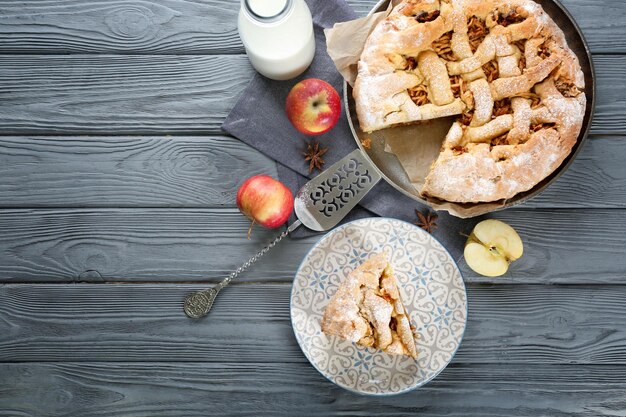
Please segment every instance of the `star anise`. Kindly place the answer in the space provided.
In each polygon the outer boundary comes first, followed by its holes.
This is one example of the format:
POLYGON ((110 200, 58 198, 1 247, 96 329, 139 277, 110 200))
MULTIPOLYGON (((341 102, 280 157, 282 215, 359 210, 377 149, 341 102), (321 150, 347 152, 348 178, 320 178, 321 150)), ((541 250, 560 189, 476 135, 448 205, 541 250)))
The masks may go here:
POLYGON ((328 150, 328 148, 324 148, 319 146, 319 142, 315 142, 308 145, 306 152, 303 152, 304 157, 305 161, 309 161, 309 175, 315 169, 321 170, 321 169, 325 162, 322 157, 328 150))
POLYGON ((414 223, 429 233, 432 233, 437 227, 436 221, 438 217, 436 214, 432 214, 428 213, 425 215, 416 209, 415 211, 418 217, 418 222, 414 223))

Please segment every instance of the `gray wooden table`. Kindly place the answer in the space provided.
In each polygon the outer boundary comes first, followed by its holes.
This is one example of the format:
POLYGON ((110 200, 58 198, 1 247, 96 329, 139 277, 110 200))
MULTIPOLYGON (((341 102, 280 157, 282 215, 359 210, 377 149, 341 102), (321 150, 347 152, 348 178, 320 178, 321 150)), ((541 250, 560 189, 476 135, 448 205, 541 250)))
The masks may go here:
MULTIPOLYGON (((452 364, 433 382, 417 391, 389 399, 356 396, 329 383, 308 363, 296 344, 289 321, 289 289, 296 266, 317 238, 287 242, 224 291, 208 319, 194 323, 180 312, 185 294, 217 281, 275 234, 256 229, 252 241, 245 240, 248 223, 234 205, 235 190, 244 178, 257 173, 276 174, 274 162, 220 131, 220 125, 252 74, 236 31, 237 0, 101 0, 26 2, 3 0, 0 9, 0 416, 178 416, 201 415, 273 416, 385 415, 492 416, 626 416, 626 43, 626 4, 621 0, 563 0, 585 32, 594 55, 598 85, 597 110, 590 139, 569 171, 543 194, 526 205, 494 215, 518 228, 526 244, 526 254, 505 279, 481 278, 461 264, 468 286, 470 313, 464 342, 452 364)), ((372 7, 373 0, 351 0, 360 15, 372 7)))

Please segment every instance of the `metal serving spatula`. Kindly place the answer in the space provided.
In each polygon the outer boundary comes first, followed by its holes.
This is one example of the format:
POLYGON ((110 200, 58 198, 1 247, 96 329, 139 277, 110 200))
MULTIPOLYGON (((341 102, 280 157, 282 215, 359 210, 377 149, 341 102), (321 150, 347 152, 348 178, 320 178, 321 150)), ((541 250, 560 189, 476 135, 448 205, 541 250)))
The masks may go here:
POLYGON ((294 210, 298 219, 270 243, 219 283, 215 287, 190 294, 185 300, 184 309, 186 315, 192 318, 200 318, 208 313, 219 291, 228 285, 231 280, 247 269, 290 233, 302 225, 316 231, 324 231, 336 226, 373 187, 381 178, 380 174, 360 150, 355 150, 331 166, 316 177, 305 184, 298 192, 294 202, 294 210))

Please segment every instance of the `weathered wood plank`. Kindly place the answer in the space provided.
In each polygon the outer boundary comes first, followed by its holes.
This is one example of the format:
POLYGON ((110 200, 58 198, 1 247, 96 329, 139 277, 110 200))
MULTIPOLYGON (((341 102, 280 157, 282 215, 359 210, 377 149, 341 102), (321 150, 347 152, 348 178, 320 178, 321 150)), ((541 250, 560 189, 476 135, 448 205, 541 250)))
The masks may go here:
POLYGON ((434 416, 578 416, 616 416, 615 411, 625 409, 626 369, 622 366, 510 365, 452 365, 430 383, 414 392, 388 398, 360 396, 341 389, 328 382, 312 367, 306 363, 254 364, 225 363, 103 363, 99 364, 85 363, 29 363, 0 365, 0 408, 12 416, 52 415, 91 416, 187 416, 192 415, 215 416, 329 416, 338 415, 361 416, 403 416, 416 414, 434 416))
MULTIPOLYGON (((249 221, 234 208, 208 209, 114 209, 0 210, 0 282, 65 282, 84 281, 88 282, 121 281, 137 282, 152 281, 174 282, 191 281, 213 281, 229 273, 273 238, 278 232, 256 228, 251 241, 245 239, 249 221)), ((626 283, 626 259, 623 255, 626 247, 626 227, 623 210, 527 210, 511 209, 492 215, 513 225, 525 241, 525 255, 513 264, 507 275, 496 280, 475 275, 461 259, 460 266, 468 282, 546 283, 626 283)), ((318 237, 285 241, 252 268, 236 279, 241 282, 270 281, 290 283, 299 264, 318 237)), ((474 221, 467 221, 467 229, 458 232, 469 234, 474 221)))
MULTIPOLYGON (((237 186, 248 176, 263 173, 276 176, 275 163, 252 148, 233 138, 221 136, 198 137, 0 137, 0 207, 203 207, 227 204, 234 205, 237 186)), ((626 208, 626 165, 622 162, 626 151, 626 138, 595 137, 588 142, 566 174, 560 178, 545 192, 520 208, 626 208)))
MULTIPOLYGON (((217 208, 213 209, 114 209, 92 210, 0 210, 0 279, 4 281, 28 281, 35 282, 52 280, 56 282, 79 281, 95 282, 112 281, 163 281, 214 280, 225 276, 254 254, 280 232, 255 227, 251 240, 247 240, 246 233, 250 223, 236 208, 217 208)), ((302 257, 315 239, 291 241, 272 251, 248 273, 237 279, 243 281, 263 279, 272 281, 292 279, 297 264, 294 255, 302 257)))
POLYGON ((592 208, 626 208, 626 166, 623 162, 626 151, 626 138, 591 136, 568 170, 541 194, 528 202, 519 207, 524 208, 579 208, 583 207, 592 208))
POLYGON ((78 55, 62 56, 0 55, 0 130, 2 134, 19 133, 61 134, 68 133, 102 133, 108 135, 131 133, 170 132, 203 134, 219 133, 221 124, 250 79, 252 70, 245 56, 102 56, 78 55))
POLYGON ((218 0, 200 2, 183 0, 128 0, 112 2, 105 0, 93 0, 77 2, 59 1, 33 2, 20 3, 9 0, 0 2, 0 53, 113 53, 136 54, 146 53, 191 54, 224 53, 245 53, 237 32, 238 2, 218 0))
MULTIPOLYGON (((7 284, 0 288, 0 361, 138 361, 176 361, 285 363, 306 361, 294 337, 289 316, 290 284, 261 284, 235 285, 224 290, 207 318, 197 321, 188 319, 182 311, 182 303, 188 292, 204 287, 196 285, 166 285, 58 284, 20 285, 7 284)), ((585 286, 473 285, 468 287, 469 319, 463 343, 455 358, 454 363, 548 364, 626 364, 626 310, 622 307, 626 294, 626 286, 585 286)))
MULTIPOLYGON (((5 55, 0 57, 0 129, 3 135, 48 134, 129 134, 194 133, 199 134, 220 133, 220 126, 252 75, 252 70, 245 56, 145 56, 79 55, 57 56, 5 55)), ((626 96, 626 84, 622 82, 621 74, 626 73, 626 56, 598 56, 596 62, 598 90, 596 114, 592 129, 595 134, 617 135, 626 133, 626 118, 623 111, 622 97, 626 96)), ((287 117, 278 113, 277 117, 287 117)))
MULTIPOLYGON (((142 54, 191 54, 244 53, 243 46, 239 39, 236 26, 239 3, 220 0, 208 2, 176 0, 149 1, 129 0, 114 3, 101 0, 91 0, 83 2, 54 1, 21 3, 9 1, 0 1, 0 53, 109 53, 142 54)), ((564 4, 574 16, 586 35, 592 51, 596 53, 626 53, 626 33, 625 29, 626 7, 621 0, 607 0, 600 3, 581 0, 562 0, 564 4)), ((376 2, 375 0, 348 0, 359 16, 366 14, 376 2)))
POLYGON ((0 207, 203 207, 227 204, 234 205, 237 188, 246 177, 263 173, 277 177, 275 163, 252 148, 233 138, 223 136, 191 137, 0 137, 0 207))

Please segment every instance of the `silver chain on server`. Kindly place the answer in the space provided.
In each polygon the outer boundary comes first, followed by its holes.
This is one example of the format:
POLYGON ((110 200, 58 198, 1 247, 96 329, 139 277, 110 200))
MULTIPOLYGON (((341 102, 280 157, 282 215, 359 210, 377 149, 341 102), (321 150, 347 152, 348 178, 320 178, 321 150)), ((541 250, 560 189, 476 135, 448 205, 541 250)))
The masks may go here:
POLYGON ((271 242, 247 261, 230 274, 214 287, 207 290, 198 291, 189 295, 185 300, 184 309, 186 315, 192 318, 199 318, 204 316, 209 312, 216 297, 220 290, 229 285, 232 280, 247 269, 258 260, 283 239, 293 230, 301 224, 298 220, 297 222, 280 234, 271 242))

